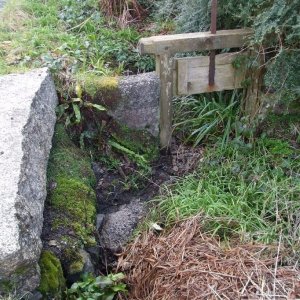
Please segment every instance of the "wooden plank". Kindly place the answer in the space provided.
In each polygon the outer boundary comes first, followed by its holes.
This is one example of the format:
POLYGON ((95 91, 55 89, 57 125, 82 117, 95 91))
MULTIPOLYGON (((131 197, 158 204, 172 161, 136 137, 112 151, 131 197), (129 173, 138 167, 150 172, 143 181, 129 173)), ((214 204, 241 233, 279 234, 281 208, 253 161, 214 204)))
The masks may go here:
POLYGON ((141 38, 139 45, 139 50, 140 54, 158 54, 166 52, 169 52, 173 54, 181 52, 200 51, 219 49, 228 48, 238 48, 244 46, 249 38, 253 35, 253 29, 236 29, 234 30, 226 30, 218 31, 215 35, 208 32, 191 33, 183 34, 159 36, 155 36, 148 38, 141 38))
POLYGON ((229 53, 227 54, 221 54, 216 56, 216 69, 215 82, 214 86, 209 86, 208 82, 209 66, 209 57, 205 56, 201 57, 197 57, 177 59, 178 69, 179 76, 182 73, 188 75, 179 77, 178 82, 178 95, 188 95, 227 90, 231 90, 242 87, 242 82, 245 77, 245 70, 241 69, 237 70, 233 68, 232 63, 238 56, 246 54, 236 53, 229 53))
POLYGON ((178 95, 187 95, 188 93, 188 84, 189 80, 188 76, 189 62, 187 59, 179 59, 181 60, 176 60, 177 62, 177 68, 178 74, 177 76, 178 80, 177 84, 178 88, 178 95))
POLYGON ((173 93, 172 91, 173 96, 177 95, 178 78, 178 73, 179 75, 178 71, 177 67, 178 67, 176 62, 174 58, 173 61, 173 79, 172 81, 173 85, 172 83, 173 93))
POLYGON ((159 69, 161 82, 160 97, 160 141, 162 149, 167 149, 171 141, 172 131, 172 110, 173 88, 173 58, 169 52, 160 55, 160 64, 159 69))
MULTIPOLYGON (((195 68, 202 67, 209 65, 209 56, 196 56, 194 57, 175 58, 177 59, 175 60, 181 63, 184 63, 184 61, 188 61, 191 66, 195 68)), ((245 55, 244 52, 234 52, 232 53, 225 53, 217 55, 216 56, 216 64, 221 65, 232 64, 239 54, 240 55, 245 55)))

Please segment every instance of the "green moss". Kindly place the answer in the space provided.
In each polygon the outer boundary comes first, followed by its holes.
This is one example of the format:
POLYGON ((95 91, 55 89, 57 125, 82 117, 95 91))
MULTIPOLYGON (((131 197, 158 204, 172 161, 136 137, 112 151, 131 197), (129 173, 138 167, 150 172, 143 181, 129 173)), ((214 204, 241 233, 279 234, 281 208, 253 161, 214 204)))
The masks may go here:
POLYGON ((48 251, 43 251, 41 255, 40 262, 39 262, 41 270, 41 280, 40 285, 38 289, 44 296, 49 296, 55 299, 61 299, 62 294, 65 289, 65 280, 64 278, 61 264, 59 260, 52 252, 48 251))
POLYGON ((94 74, 82 74, 77 77, 77 78, 80 84, 81 86, 82 84, 83 89, 89 96, 94 97, 98 94, 100 93, 104 93, 108 91, 112 91, 117 90, 118 86, 118 81, 117 77, 98 76, 94 74))
POLYGON ((57 177, 66 177, 75 178, 88 185, 92 187, 95 185, 95 177, 91 167, 91 159, 79 148, 71 141, 63 125, 61 124, 57 124, 55 130, 53 142, 53 147, 50 156, 48 167, 48 181, 55 181, 57 177))
POLYGON ((131 129, 124 125, 117 124, 115 127, 114 133, 112 134, 115 140, 122 145, 132 151, 136 153, 144 156, 146 160, 150 162, 153 161, 159 157, 159 142, 158 138, 155 138, 148 133, 144 130, 137 130, 131 129))
POLYGON ((60 255, 64 269, 68 271, 71 265, 78 266, 78 261, 82 260, 81 256, 76 255, 83 245, 90 246, 96 243, 94 234, 95 230, 96 200, 96 196, 94 191, 95 181, 95 177, 91 165, 91 160, 89 156, 75 145, 69 137, 63 125, 57 123, 52 149, 48 166, 48 182, 55 183, 53 188, 51 188, 48 194, 47 200, 54 213, 51 225, 51 229, 56 236, 55 239, 61 242, 63 246, 60 255))
POLYGON ((64 251, 64 258, 67 263, 67 270, 69 275, 73 275, 79 273, 81 273, 84 267, 84 261, 82 255, 81 255, 79 250, 74 248, 69 248, 64 251))
POLYGON ((49 200, 52 206, 57 209, 62 211, 70 217, 68 218, 56 219, 55 226, 62 225, 66 227, 70 227, 74 230, 78 237, 82 238, 84 242, 90 240, 89 234, 90 236, 94 229, 94 222, 96 211, 96 197, 92 188, 77 179, 60 177, 55 179, 57 185, 55 189, 51 194, 49 200))
POLYGON ((82 258, 80 260, 72 262, 69 267, 69 274, 74 275, 72 274, 77 274, 81 272, 82 272, 82 271, 84 267, 84 262, 82 258))
POLYGON ((30 269, 30 267, 26 266, 22 266, 18 267, 15 271, 14 274, 18 276, 23 275, 29 271, 30 269))

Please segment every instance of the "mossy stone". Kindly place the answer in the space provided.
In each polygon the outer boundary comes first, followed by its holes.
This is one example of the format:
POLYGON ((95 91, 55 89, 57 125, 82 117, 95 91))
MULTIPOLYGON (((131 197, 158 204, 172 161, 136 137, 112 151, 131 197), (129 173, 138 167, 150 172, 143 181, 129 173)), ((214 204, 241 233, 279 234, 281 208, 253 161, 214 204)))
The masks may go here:
POLYGON ((65 127, 61 124, 57 124, 55 130, 53 145, 48 166, 48 174, 49 190, 47 198, 47 203, 51 212, 49 217, 51 221, 51 239, 55 240, 62 246, 59 250, 59 255, 67 279, 70 266, 75 266, 78 271, 79 268, 78 262, 82 260, 80 256, 76 255, 83 246, 96 245, 95 233, 96 197, 94 190, 96 180, 92 169, 91 158, 84 151, 77 147, 69 137, 65 127))
POLYGON ((108 109, 112 109, 118 105, 118 102, 121 97, 119 86, 119 81, 118 77, 114 77, 98 76, 94 74, 81 74, 77 76, 77 80, 83 91, 84 97, 88 100, 94 103, 104 105, 108 109))
POLYGON ((48 181, 55 181, 57 177, 65 177, 76 178, 80 181, 94 188, 95 182, 95 177, 91 167, 91 160, 89 156, 83 151, 74 144, 69 137, 63 124, 56 124, 55 131, 53 141, 53 147, 50 156, 47 175, 48 181))
POLYGON ((71 276, 72 275, 77 274, 82 272, 84 267, 84 262, 82 258, 81 260, 75 261, 70 264, 68 272, 71 276))
POLYGON ((62 299, 62 295, 66 287, 65 279, 63 273, 62 267, 60 261, 52 252, 48 251, 43 251, 40 260, 39 264, 41 269, 41 280, 40 285, 38 289, 43 295, 43 296, 48 297, 52 299, 62 299))
POLYGON ((77 179, 61 177, 55 179, 57 185, 54 191, 50 194, 49 200, 52 206, 53 207, 66 213, 69 217, 68 219, 56 220, 56 226, 58 225, 57 222, 67 227, 71 227, 79 237, 85 241, 88 241, 92 238, 88 237, 93 233, 94 227, 93 225, 96 213, 96 197, 95 193, 91 187, 82 182, 77 179))
POLYGON ((118 81, 117 77, 102 76, 98 76, 94 74, 82 74, 78 76, 78 80, 79 82, 83 87, 84 91, 90 95, 90 96, 95 97, 99 91, 110 91, 114 90, 118 88, 118 81))
POLYGON ((75 280, 79 279, 80 275, 84 272, 85 262, 84 258, 81 254, 81 250, 77 248, 67 248, 69 249, 65 249, 64 253, 63 253, 66 264, 65 263, 66 273, 66 277, 67 281, 71 279, 71 283, 75 278, 75 280))

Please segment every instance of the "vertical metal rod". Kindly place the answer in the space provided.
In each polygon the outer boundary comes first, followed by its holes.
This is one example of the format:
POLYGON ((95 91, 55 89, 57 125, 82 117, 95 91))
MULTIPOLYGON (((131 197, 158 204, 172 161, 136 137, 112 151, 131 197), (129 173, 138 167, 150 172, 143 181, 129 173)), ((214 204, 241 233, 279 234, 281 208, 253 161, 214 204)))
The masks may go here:
MULTIPOLYGON (((216 51, 214 50, 212 50, 210 54, 209 74, 209 86, 213 86, 215 83, 215 63, 216 51)), ((216 34, 217 24, 217 0, 212 0, 211 9, 211 32, 212 34, 216 34)))
POLYGON ((212 0, 211 9, 211 32, 212 34, 216 34, 217 26, 217 7, 218 1, 216 0, 212 0))

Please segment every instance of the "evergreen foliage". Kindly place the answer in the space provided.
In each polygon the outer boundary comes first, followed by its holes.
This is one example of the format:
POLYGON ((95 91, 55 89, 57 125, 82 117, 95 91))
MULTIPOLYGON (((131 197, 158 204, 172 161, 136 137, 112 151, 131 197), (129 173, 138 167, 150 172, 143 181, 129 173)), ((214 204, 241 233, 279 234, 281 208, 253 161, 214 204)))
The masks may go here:
MULTIPOLYGON (((228 1, 219 1, 218 8, 218 29, 232 29, 246 27, 251 27, 255 29, 255 34, 252 43, 262 45, 265 53, 267 53, 268 66, 268 70, 266 74, 266 83, 276 90, 280 96, 286 100, 294 99, 300 96, 299 87, 300 69, 297 67, 300 56, 300 0, 258 0, 238 1, 230 0, 228 1)), ((157 6, 157 17, 166 20, 170 19, 174 20, 177 32, 190 32, 205 31, 209 29, 211 4, 211 0, 185 0, 181 1, 163 0, 159 0, 157 6)))

